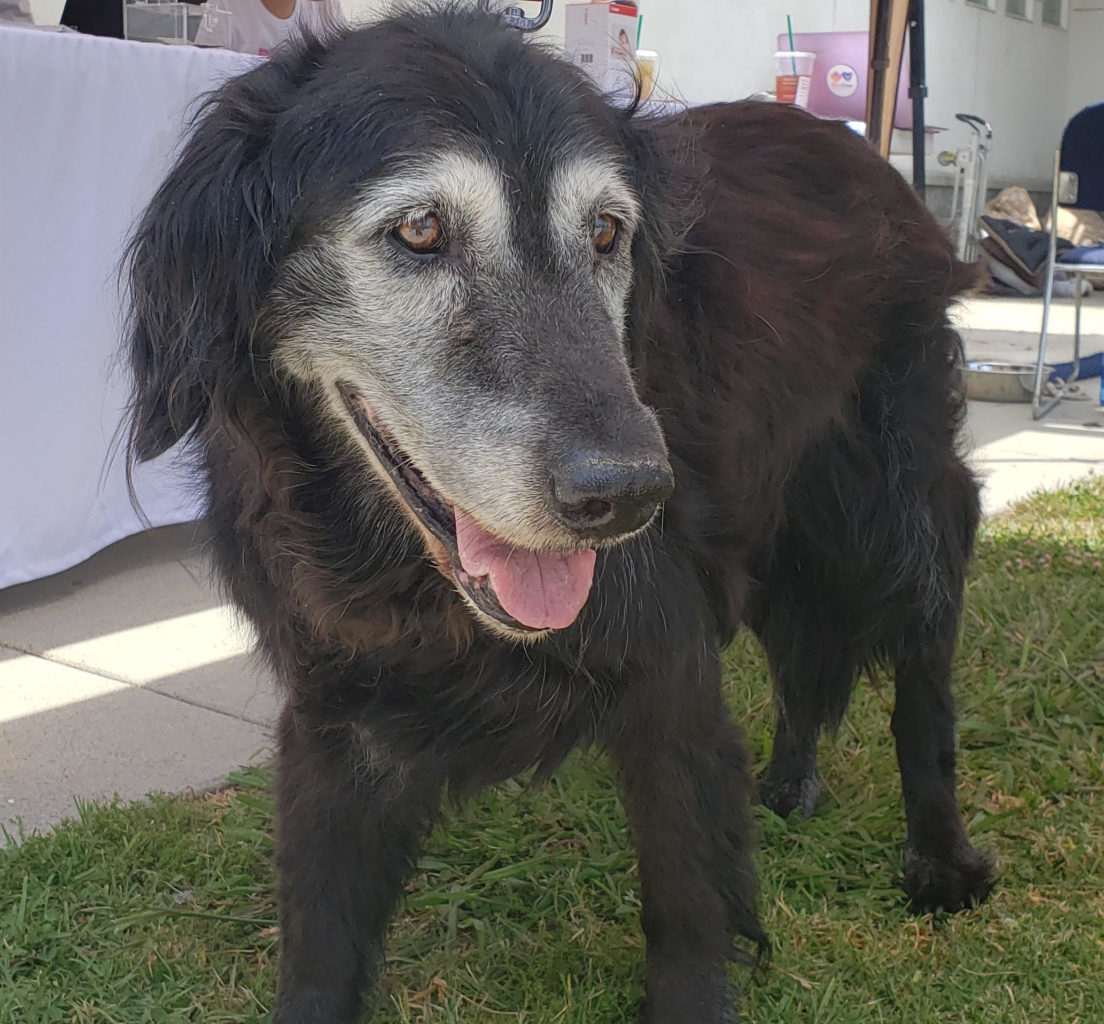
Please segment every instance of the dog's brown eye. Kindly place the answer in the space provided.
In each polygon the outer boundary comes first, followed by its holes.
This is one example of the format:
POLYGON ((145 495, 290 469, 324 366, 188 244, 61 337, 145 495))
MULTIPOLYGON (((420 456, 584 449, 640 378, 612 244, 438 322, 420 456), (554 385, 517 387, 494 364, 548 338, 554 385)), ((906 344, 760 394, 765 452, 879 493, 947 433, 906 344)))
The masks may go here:
POLYGON ((617 240, 620 224, 616 217, 601 212, 595 216, 592 229, 594 246, 597 252, 604 255, 612 252, 617 240))
POLYGON ((443 248, 445 237, 444 229, 437 215, 432 212, 422 216, 404 221, 394 229, 393 234, 396 239, 413 252, 421 254, 434 253, 443 248))

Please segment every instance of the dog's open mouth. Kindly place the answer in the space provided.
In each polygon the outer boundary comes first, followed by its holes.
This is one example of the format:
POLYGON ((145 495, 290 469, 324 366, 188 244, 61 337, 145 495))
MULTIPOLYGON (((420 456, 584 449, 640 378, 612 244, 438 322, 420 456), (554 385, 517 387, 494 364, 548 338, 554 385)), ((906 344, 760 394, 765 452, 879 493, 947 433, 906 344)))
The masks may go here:
POLYGON ((515 632, 534 632, 565 628, 575 621, 586 602, 592 583, 597 553, 592 549, 573 551, 537 551, 515 546, 491 533, 465 511, 449 502, 431 486, 407 455, 403 453, 369 405, 347 384, 338 387, 356 424, 413 515, 442 546, 448 561, 448 574, 478 610, 515 632))

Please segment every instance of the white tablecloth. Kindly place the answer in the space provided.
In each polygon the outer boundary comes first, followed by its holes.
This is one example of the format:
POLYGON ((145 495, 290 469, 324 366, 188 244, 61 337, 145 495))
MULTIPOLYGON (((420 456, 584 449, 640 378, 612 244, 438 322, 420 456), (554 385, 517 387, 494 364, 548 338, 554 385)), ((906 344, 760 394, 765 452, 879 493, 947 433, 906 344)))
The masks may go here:
MULTIPOLYGON (((127 496, 122 453, 112 447, 127 399, 127 373, 115 363, 121 337, 116 268, 129 227, 167 170, 194 99, 255 60, 224 51, 165 46, 0 26, 0 588, 70 568, 107 544, 144 529, 127 496)), ((155 526, 187 521, 199 513, 196 491, 171 453, 137 470, 136 485, 141 507, 155 526)))

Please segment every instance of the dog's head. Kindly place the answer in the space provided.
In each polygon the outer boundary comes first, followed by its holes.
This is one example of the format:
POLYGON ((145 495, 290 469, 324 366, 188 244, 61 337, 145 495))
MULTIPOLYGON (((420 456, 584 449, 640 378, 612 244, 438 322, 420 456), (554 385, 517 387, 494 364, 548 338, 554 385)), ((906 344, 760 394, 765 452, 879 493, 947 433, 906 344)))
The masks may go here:
POLYGON ((350 470, 388 488, 436 563, 486 623, 519 637, 573 623, 588 596, 598 547, 618 542, 646 527, 674 485, 658 421, 634 391, 630 321, 634 297, 653 279, 666 228, 657 218, 663 175, 641 129, 628 113, 609 107, 578 72, 486 14, 454 9, 409 13, 325 43, 307 43, 229 84, 211 99, 177 165, 151 205, 131 246, 132 360, 137 379, 132 454, 152 458, 192 431, 202 433, 246 378, 269 394, 294 387, 323 408, 326 428, 350 449, 350 470))

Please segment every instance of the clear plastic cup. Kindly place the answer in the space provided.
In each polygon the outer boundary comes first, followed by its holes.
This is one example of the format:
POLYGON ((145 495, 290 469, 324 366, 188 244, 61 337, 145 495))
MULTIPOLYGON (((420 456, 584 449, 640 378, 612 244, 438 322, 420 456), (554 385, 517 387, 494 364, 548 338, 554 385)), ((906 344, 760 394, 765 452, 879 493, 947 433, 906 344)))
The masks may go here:
POLYGON ((777 102, 790 104, 804 108, 808 105, 812 75, 816 53, 805 51, 779 51, 775 53, 776 78, 775 89, 777 102))

